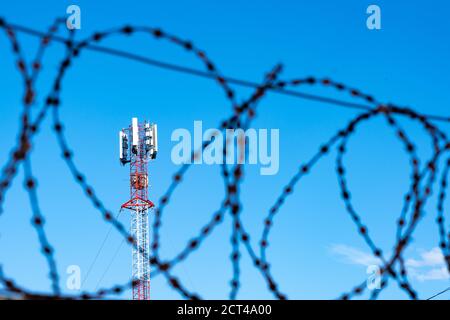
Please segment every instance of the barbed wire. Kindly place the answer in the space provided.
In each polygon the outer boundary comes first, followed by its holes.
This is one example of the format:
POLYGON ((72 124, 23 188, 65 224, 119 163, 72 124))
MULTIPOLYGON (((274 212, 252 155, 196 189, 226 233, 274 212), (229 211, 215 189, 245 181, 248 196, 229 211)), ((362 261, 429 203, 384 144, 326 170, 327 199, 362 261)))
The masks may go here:
MULTIPOLYGON (((232 229, 230 240, 232 247, 230 255, 232 274, 229 297, 233 299, 237 298, 240 287, 240 258, 244 252, 248 254, 256 270, 260 272, 270 293, 277 299, 288 298, 270 271, 271 265, 268 259, 269 236, 274 224, 274 220, 302 178, 311 173, 318 162, 336 148, 336 174, 344 206, 356 229, 375 257, 381 261, 381 288, 371 292, 370 298, 376 299, 392 279, 410 299, 419 299, 418 293, 409 281, 403 255, 417 226, 425 214, 424 206, 430 198, 439 173, 438 166, 442 158, 448 157, 440 177, 437 206, 437 222, 441 249, 447 268, 450 273, 450 234, 445 225, 444 212, 448 174, 450 170, 450 144, 444 132, 431 121, 450 122, 450 117, 435 115, 425 115, 408 108, 380 102, 373 96, 328 78, 305 77, 288 80, 280 80, 283 65, 278 65, 268 72, 260 84, 224 76, 204 51, 196 47, 193 43, 156 28, 137 26, 126 26, 95 33, 81 41, 75 41, 75 32, 68 30, 68 36, 57 36, 58 28, 66 19, 56 19, 47 32, 42 32, 22 26, 9 23, 0 17, 0 28, 5 32, 24 84, 23 108, 17 143, 12 150, 0 177, 0 217, 3 213, 3 205, 9 188, 16 176, 19 167, 23 165, 25 176, 24 186, 27 191, 32 211, 32 225, 37 232, 42 254, 47 260, 53 293, 37 293, 25 288, 6 275, 0 265, 0 280, 6 292, 14 296, 33 299, 100 299, 112 295, 118 295, 138 284, 134 281, 76 295, 69 295, 62 292, 59 286, 59 277, 53 248, 44 230, 45 218, 39 206, 37 187, 38 182, 32 171, 32 162, 30 154, 34 137, 40 129, 44 119, 51 116, 52 128, 57 140, 62 156, 73 178, 105 221, 120 233, 126 243, 144 254, 127 228, 106 207, 73 159, 73 151, 64 133, 64 126, 60 116, 62 85, 68 70, 75 65, 76 60, 84 50, 92 50, 137 61, 167 69, 212 79, 223 90, 225 98, 231 107, 231 115, 220 123, 218 133, 230 129, 248 129, 256 116, 258 103, 270 92, 285 94, 294 97, 360 110, 359 114, 321 146, 315 154, 300 166, 285 186, 263 221, 263 232, 257 243, 253 243, 241 219, 243 208, 240 196, 245 166, 239 163, 231 166, 225 163, 221 165, 221 174, 224 183, 225 195, 217 211, 213 213, 211 218, 177 255, 168 259, 163 259, 160 254, 161 241, 160 236, 164 210, 171 203, 174 192, 181 183, 191 165, 185 162, 174 174, 171 184, 159 200, 154 212, 155 217, 152 227, 151 256, 143 256, 153 268, 151 274, 152 278, 159 274, 165 277, 169 286, 186 299, 201 299, 200 295, 189 290, 172 272, 173 268, 187 259, 195 251, 199 249, 205 240, 223 220, 226 214, 231 215, 232 229), (379 116, 383 117, 403 146, 411 166, 410 184, 397 222, 396 239, 391 257, 385 255, 369 234, 369 230, 351 200, 351 195, 344 158, 348 150, 348 142, 360 126, 379 116), (191 54, 203 64, 205 71, 170 64, 124 51, 100 46, 101 41, 114 37, 130 37, 136 34, 150 35, 156 40, 165 41, 191 54), (48 46, 52 41, 64 43, 66 50, 53 81, 51 89, 41 107, 36 100, 35 83, 42 69, 42 61, 48 46), (396 118, 406 118, 422 126, 430 138, 433 152, 430 158, 422 162, 417 153, 415 143, 398 122, 396 118), (40 38, 40 44, 35 57, 30 63, 26 63, 16 32, 23 32, 40 38), (337 90, 356 101, 352 102, 295 91, 298 87, 308 87, 317 86, 337 90), (248 98, 239 103, 231 84, 251 87, 254 91, 248 98), (38 110, 36 117, 32 118, 31 111, 32 106, 38 110)), ((339 297, 349 299, 362 294, 366 288, 366 280, 339 297)), ((191 155, 191 164, 213 142, 213 136, 191 155)), ((245 142, 238 139, 238 147, 245 150, 245 142)), ((225 146, 222 155, 227 156, 225 146)), ((226 146, 233 142, 226 140, 226 146)))

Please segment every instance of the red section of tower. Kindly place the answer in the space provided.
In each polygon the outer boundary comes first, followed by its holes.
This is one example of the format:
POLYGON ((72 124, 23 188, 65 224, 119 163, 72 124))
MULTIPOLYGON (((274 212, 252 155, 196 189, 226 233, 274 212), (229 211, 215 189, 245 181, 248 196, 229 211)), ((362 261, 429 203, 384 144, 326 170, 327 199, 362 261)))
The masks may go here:
POLYGON ((155 206, 148 198, 148 161, 155 158, 157 153, 157 127, 147 122, 139 124, 137 118, 133 118, 131 126, 120 131, 120 160, 123 165, 130 163, 130 199, 121 206, 121 210, 126 209, 131 212, 131 234, 135 240, 135 244, 132 254, 132 277, 134 282, 133 291, 133 300, 150 300, 150 275, 149 252, 149 229, 148 216, 149 210, 155 206), (131 149, 129 146, 129 140, 131 143, 131 149))

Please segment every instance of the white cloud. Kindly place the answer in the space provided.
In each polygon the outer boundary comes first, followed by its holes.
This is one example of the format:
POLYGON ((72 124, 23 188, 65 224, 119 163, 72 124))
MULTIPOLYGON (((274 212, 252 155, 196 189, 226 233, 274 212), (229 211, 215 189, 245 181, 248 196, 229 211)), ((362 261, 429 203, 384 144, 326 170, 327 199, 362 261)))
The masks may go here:
POLYGON ((414 278, 422 282, 424 281, 435 280, 445 280, 450 279, 450 275, 448 271, 446 266, 443 266, 439 268, 434 268, 427 270, 423 271, 419 271, 413 268, 409 268, 409 274, 414 278))
POLYGON ((445 280, 450 279, 450 275, 446 266, 444 257, 441 251, 437 246, 428 251, 422 251, 420 254, 421 259, 407 259, 405 264, 411 276, 415 278, 420 281, 437 280, 445 280))
POLYGON ((418 260, 414 259, 409 259, 405 261, 406 266, 411 267, 417 268, 431 266, 439 266, 444 265, 445 262, 444 257, 441 251, 437 246, 429 251, 423 251, 420 253, 421 259, 418 260))
POLYGON ((344 258, 344 262, 352 264, 367 266, 372 265, 378 265, 382 262, 378 258, 371 254, 365 252, 353 247, 342 244, 333 244, 331 247, 331 252, 344 258))
MULTIPOLYGON (((419 281, 444 280, 450 279, 450 274, 445 263, 444 257, 441 251, 437 246, 428 251, 420 250, 419 259, 410 258, 406 260, 405 264, 408 274, 413 278, 419 281)), ((380 259, 365 251, 343 244, 333 244, 331 247, 331 252, 343 258, 343 262, 352 264, 365 266, 374 265, 380 265, 381 263, 380 259)))

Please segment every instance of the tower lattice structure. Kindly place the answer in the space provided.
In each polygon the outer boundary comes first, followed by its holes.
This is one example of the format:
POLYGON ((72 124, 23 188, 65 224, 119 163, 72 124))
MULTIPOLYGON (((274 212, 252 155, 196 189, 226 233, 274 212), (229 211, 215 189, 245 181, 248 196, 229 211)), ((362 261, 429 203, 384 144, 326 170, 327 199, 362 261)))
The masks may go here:
POLYGON ((131 212, 131 228, 130 232, 135 241, 132 251, 132 278, 134 283, 132 291, 133 300, 150 300, 150 274, 149 251, 149 213, 154 206, 153 202, 149 200, 148 195, 148 164, 151 159, 155 159, 157 151, 157 132, 156 124, 153 125, 147 122, 138 123, 137 118, 133 118, 132 125, 127 128, 120 131, 120 160, 123 165, 129 163, 130 169, 130 199, 121 206, 121 210, 126 209, 131 212), (129 147, 129 140, 133 144, 129 147))

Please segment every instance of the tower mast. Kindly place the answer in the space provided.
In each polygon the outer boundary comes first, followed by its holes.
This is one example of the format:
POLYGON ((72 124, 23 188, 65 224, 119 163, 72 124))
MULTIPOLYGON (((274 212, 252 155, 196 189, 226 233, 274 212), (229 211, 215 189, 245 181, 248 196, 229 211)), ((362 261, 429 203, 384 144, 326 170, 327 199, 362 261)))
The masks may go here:
POLYGON ((145 121, 139 124, 137 118, 132 118, 132 124, 127 128, 123 129, 119 132, 120 158, 122 165, 130 164, 130 199, 121 206, 121 210, 126 209, 131 212, 131 234, 135 240, 135 245, 132 250, 132 278, 134 282, 133 289, 133 300, 150 300, 150 275, 149 252, 149 226, 148 219, 149 211, 155 206, 148 198, 148 162, 156 158, 157 150, 157 125, 145 121), (128 146, 131 141, 131 148, 128 146))

